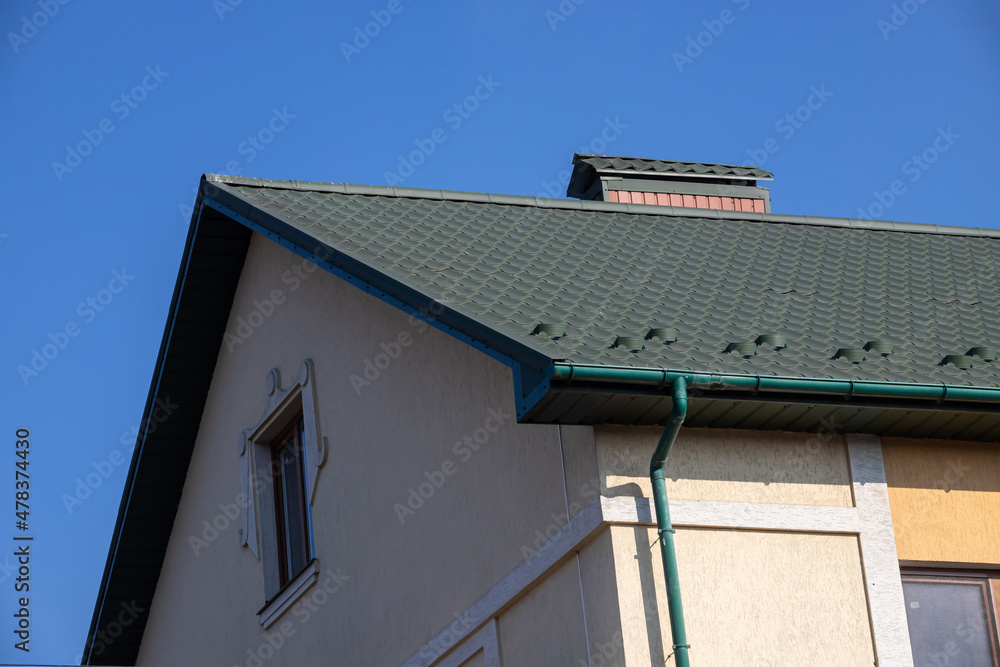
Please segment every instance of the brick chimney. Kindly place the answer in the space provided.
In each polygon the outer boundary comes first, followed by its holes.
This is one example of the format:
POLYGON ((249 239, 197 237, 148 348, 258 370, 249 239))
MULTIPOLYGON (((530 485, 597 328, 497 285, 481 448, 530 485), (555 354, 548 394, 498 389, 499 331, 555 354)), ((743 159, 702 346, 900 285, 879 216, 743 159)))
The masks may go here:
POLYGON ((771 173, 755 167, 670 161, 652 159, 583 154, 574 154, 574 168, 567 190, 567 197, 589 200, 770 213, 769 189, 756 186, 757 180, 774 180, 771 173))

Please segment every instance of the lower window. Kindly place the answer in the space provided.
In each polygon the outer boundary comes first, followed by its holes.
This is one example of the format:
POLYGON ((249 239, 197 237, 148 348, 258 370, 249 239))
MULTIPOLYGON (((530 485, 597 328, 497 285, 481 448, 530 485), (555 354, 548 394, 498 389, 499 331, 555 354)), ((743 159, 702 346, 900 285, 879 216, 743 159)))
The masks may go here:
POLYGON ((997 596, 1000 592, 1000 575, 996 574, 960 571, 902 571, 902 583, 911 643, 915 667, 947 665, 951 667, 999 667, 998 654, 997 596))
POLYGON ((300 414, 288 429, 277 438, 271 446, 271 460, 274 479, 273 487, 280 588, 284 586, 303 570, 309 560, 308 525, 303 446, 304 434, 303 420, 300 414))

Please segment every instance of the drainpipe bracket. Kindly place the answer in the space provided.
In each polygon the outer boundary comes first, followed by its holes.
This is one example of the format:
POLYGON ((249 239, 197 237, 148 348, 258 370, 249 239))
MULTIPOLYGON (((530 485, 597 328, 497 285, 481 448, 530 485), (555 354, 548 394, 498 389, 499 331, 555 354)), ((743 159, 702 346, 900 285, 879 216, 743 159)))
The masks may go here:
POLYGON ((843 398, 844 401, 849 401, 852 397, 855 389, 855 385, 853 380, 849 380, 849 388, 843 398))

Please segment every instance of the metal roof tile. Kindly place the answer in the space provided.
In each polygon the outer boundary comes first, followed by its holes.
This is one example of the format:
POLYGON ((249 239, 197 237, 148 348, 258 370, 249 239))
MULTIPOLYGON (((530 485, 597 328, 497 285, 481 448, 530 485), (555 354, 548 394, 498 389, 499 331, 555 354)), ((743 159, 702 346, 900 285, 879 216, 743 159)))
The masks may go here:
POLYGON ((666 207, 573 202, 498 195, 235 179, 213 181, 246 202, 377 270, 438 299, 449 298, 481 324, 540 345, 540 337, 530 333, 539 322, 565 323, 571 335, 542 344, 553 355, 578 363, 639 365, 677 369, 758 373, 777 375, 1000 386, 1000 365, 974 357, 966 370, 940 364, 944 356, 1000 342, 999 280, 1000 234, 949 228, 712 211, 710 215, 666 207), (677 341, 668 345, 646 341, 645 349, 633 353, 610 347, 616 336, 641 338, 657 322, 677 330, 677 341), (721 353, 730 342, 750 342, 768 332, 786 336, 790 346, 742 357, 721 353), (887 357, 869 351, 859 363, 831 359, 839 348, 860 348, 874 339, 893 342, 893 353, 887 357))

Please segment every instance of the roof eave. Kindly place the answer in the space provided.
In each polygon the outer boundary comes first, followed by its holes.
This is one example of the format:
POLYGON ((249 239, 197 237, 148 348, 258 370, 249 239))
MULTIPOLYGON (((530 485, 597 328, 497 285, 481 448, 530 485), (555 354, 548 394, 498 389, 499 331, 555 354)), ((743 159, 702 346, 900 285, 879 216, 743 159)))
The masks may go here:
POLYGON ((670 411, 670 386, 675 379, 682 378, 689 384, 691 405, 690 426, 807 432, 830 432, 832 423, 836 432, 994 442, 1000 435, 1000 388, 931 383, 911 383, 717 373, 657 368, 606 366, 555 361, 522 411, 521 419, 524 423, 661 425, 670 411))

